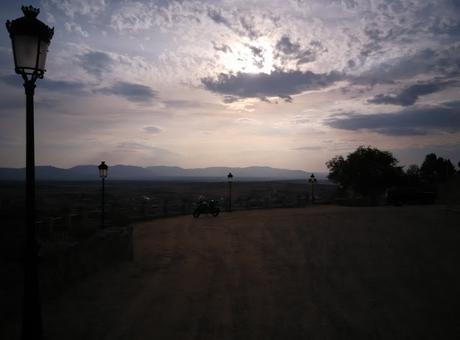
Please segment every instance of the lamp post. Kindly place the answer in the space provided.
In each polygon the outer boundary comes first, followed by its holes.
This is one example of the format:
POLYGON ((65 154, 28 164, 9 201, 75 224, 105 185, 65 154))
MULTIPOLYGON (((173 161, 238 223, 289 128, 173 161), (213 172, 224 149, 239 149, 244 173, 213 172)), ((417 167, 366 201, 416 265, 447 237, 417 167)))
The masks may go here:
POLYGON ((311 203, 314 204, 314 186, 317 181, 317 180, 314 175, 315 174, 311 174, 311 175, 308 181, 311 185, 311 203))
POLYGON ((34 104, 33 99, 36 79, 43 78, 48 47, 55 31, 36 18, 40 10, 29 6, 21 6, 24 16, 5 23, 11 39, 15 66, 15 72, 23 77, 26 97, 26 233, 24 263, 24 291, 22 335, 22 340, 34 339, 43 340, 43 332, 38 274, 38 246, 35 219, 35 168, 34 145, 34 104))
POLYGON ((232 186, 233 176, 231 172, 230 172, 227 177, 228 179, 228 189, 229 195, 228 202, 228 211, 231 212, 232 212, 232 205, 231 207, 232 201, 232 195, 231 197, 232 186))
POLYGON ((99 171, 99 175, 102 180, 102 186, 101 207, 101 229, 105 229, 105 178, 107 177, 108 173, 108 167, 105 163, 105 161, 101 161, 101 163, 98 167, 99 171))

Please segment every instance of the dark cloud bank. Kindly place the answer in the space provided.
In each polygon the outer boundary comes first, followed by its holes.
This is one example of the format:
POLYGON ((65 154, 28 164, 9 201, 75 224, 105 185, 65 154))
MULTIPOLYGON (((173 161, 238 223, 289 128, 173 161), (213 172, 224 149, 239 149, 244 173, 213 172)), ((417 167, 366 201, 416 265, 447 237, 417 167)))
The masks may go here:
MULTIPOLYGON (((99 93, 107 95, 114 95, 122 97, 133 102, 148 102, 157 96, 157 92, 148 86, 127 82, 118 82, 109 87, 106 87, 101 89, 91 90, 89 85, 81 82, 72 81, 54 80, 46 78, 41 80, 39 84, 40 88, 55 92, 65 93, 74 95, 79 94, 81 95, 87 93, 99 93)), ((0 80, 5 84, 17 87, 19 85, 23 82, 21 78, 16 75, 8 75, 0 77, 0 80)))
POLYGON ((431 94, 440 91, 444 89, 449 85, 450 85, 456 82, 436 82, 421 84, 416 84, 408 87, 402 90, 399 94, 393 95, 386 95, 380 94, 367 101, 370 103, 377 104, 390 104, 404 106, 409 106, 414 104, 420 96, 431 94))
POLYGON ((103 94, 120 96, 130 101, 135 102, 148 102, 155 98, 157 94, 154 90, 149 87, 144 85, 126 82, 117 82, 112 86, 98 90, 96 91, 103 94))
MULTIPOLYGON (((419 97, 441 91, 450 86, 458 86, 458 78, 460 74, 460 59, 458 55, 460 47, 455 46, 436 51, 429 49, 425 49, 408 56, 399 57, 376 66, 370 70, 358 75, 350 75, 336 70, 329 73, 314 73, 310 71, 288 70, 278 69, 269 74, 262 73, 256 74, 238 72, 227 74, 221 73, 214 77, 208 77, 200 80, 206 89, 224 96, 224 102, 230 102, 243 98, 259 98, 263 100, 269 97, 279 97, 291 101, 291 96, 305 91, 321 89, 341 80, 349 81, 349 86, 360 85, 371 86, 377 84, 395 84, 403 80, 410 80, 420 75, 431 75, 434 79, 428 82, 416 83, 406 88, 394 95, 380 94, 368 100, 369 103, 378 104, 390 104, 402 106, 410 106, 416 103, 419 97)), ((283 36, 276 45, 276 54, 278 58, 296 61, 297 65, 313 61, 324 49, 319 42, 312 41, 309 47, 304 48, 287 36, 283 36)), ((251 48, 254 58, 260 57, 257 49, 251 48)))
POLYGON ((441 106, 419 107, 408 108, 397 112, 391 113, 367 114, 357 115, 359 114, 350 114, 345 118, 333 118, 326 121, 326 125, 338 129, 355 131, 360 130, 370 130, 382 134, 392 136, 401 136, 422 135, 432 133, 455 133, 460 131, 460 101, 446 103, 441 106))
POLYGON ((378 65, 357 77, 350 78, 354 84, 362 84, 366 85, 381 84, 393 84, 398 80, 409 79, 421 75, 432 75, 433 77, 441 77, 445 79, 457 78, 460 74, 460 46, 449 46, 440 50, 427 49, 421 50, 413 54, 395 58, 378 65))
POLYGON ((221 73, 215 78, 206 78, 202 79, 202 84, 210 91, 226 96, 241 98, 257 98, 264 99, 267 97, 279 97, 287 100, 291 100, 291 96, 307 90, 317 90, 328 86, 343 78, 338 72, 333 72, 326 74, 316 74, 312 72, 290 71, 285 71, 277 70, 269 74, 262 73, 254 74, 247 73, 225 74, 221 73))
MULTIPOLYGON (((84 83, 75 81, 53 80, 48 78, 43 78, 45 79, 40 80, 38 85, 40 89, 44 89, 57 92, 73 94, 77 94, 86 92, 86 87, 87 87, 84 83)), ((18 87, 22 85, 23 81, 21 77, 15 74, 10 75, 5 75, 0 78, 2 82, 6 84, 14 87, 18 87)))

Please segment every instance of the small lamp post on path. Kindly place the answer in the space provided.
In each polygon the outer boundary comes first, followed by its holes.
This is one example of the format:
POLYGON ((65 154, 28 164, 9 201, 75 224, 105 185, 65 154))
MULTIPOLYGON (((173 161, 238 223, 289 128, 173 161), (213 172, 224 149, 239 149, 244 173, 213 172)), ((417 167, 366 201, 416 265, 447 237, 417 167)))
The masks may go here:
POLYGON ((314 204, 315 197, 314 194, 314 185, 316 184, 317 180, 314 175, 315 174, 311 174, 311 175, 308 181, 311 185, 311 203, 314 204))
POLYGON ((36 215, 35 202, 35 166, 34 143, 34 95, 36 79, 43 78, 45 71, 45 64, 48 48, 54 33, 54 28, 49 27, 38 19, 39 9, 28 6, 21 6, 24 16, 5 23, 11 39, 16 73, 20 75, 24 81, 24 85, 26 97, 26 233, 24 263, 24 290, 22 336, 22 340, 36 339, 43 340, 43 331, 40 296, 39 291, 38 262, 38 245, 35 219, 36 215))
POLYGON ((231 212, 232 212, 232 185, 233 177, 234 177, 231 172, 230 172, 227 177, 228 179, 228 211, 231 212))
POLYGON ((107 177, 108 173, 108 167, 105 163, 105 161, 101 161, 101 163, 98 167, 99 171, 99 175, 102 180, 102 185, 101 206, 101 229, 105 229, 105 178, 107 177))

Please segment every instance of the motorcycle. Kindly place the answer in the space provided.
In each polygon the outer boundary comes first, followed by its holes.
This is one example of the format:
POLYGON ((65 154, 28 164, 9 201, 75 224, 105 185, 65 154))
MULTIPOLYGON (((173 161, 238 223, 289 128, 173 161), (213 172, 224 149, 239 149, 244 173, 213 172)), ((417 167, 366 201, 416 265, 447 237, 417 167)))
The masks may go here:
POLYGON ((220 213, 220 207, 219 209, 218 204, 215 200, 211 200, 207 201, 203 200, 204 201, 199 201, 196 208, 193 213, 193 217, 195 218, 199 218, 200 214, 210 214, 215 217, 220 213))

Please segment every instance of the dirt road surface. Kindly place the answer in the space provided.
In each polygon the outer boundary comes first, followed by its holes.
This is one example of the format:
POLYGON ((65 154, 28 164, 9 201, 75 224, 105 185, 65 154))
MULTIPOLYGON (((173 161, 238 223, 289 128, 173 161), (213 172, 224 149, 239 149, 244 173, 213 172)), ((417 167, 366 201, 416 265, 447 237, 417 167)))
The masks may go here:
POLYGON ((243 211, 223 214, 216 218, 204 216, 196 220, 188 216, 157 220, 135 225, 135 261, 113 266, 71 287, 59 297, 44 303, 44 323, 46 339, 124 340, 157 339, 388 339, 455 339, 460 333, 458 318, 460 311, 460 234, 459 213, 440 207, 397 207, 351 208, 326 206, 313 208, 243 211))

